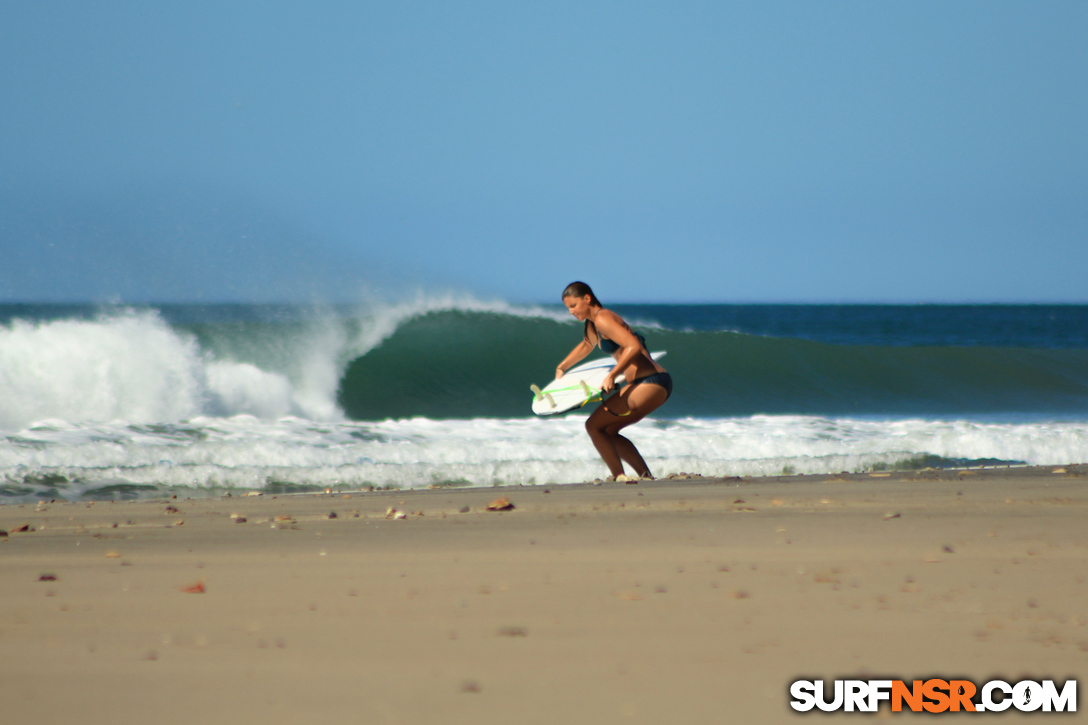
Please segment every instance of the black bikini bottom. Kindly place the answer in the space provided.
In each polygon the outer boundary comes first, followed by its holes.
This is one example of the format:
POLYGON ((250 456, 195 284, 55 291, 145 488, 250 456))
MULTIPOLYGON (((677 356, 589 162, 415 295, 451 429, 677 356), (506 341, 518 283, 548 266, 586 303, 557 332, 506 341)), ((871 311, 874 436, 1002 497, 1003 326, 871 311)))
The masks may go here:
POLYGON ((673 389, 673 385, 671 377, 668 372, 659 372, 650 375, 638 378, 630 383, 631 386, 641 383, 647 383, 659 385, 665 389, 667 394, 666 400, 670 397, 673 389))

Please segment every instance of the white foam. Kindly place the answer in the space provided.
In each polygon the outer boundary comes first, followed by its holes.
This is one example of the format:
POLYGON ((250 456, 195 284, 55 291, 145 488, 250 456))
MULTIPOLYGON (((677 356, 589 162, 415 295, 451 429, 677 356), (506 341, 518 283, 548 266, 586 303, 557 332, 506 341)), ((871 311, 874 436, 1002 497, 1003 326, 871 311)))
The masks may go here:
MULTIPOLYGON (((184 424, 145 426, 122 421, 84 426, 54 419, 0 440, 0 478, 19 489, 47 476, 64 478, 74 483, 59 488, 64 496, 114 483, 162 486, 262 488, 271 482, 318 486, 418 488, 451 481, 475 486, 564 483, 591 480, 608 474, 584 432, 582 416, 568 416, 560 419, 392 420, 372 423, 316 422, 292 416, 269 422, 249 414, 226 418, 198 417, 184 424)), ((956 459, 1003 459, 1042 465, 1088 461, 1088 422, 985 423, 976 421, 860 420, 758 415, 752 418, 645 421, 628 432, 658 476, 680 471, 711 476, 770 475, 864 470, 927 455, 956 459)))
POLYGON ((16 321, 0 331, 0 429, 11 430, 43 418, 57 418, 70 421, 103 420, 124 417, 140 420, 179 420, 196 414, 202 409, 202 361, 196 342, 176 334, 154 314, 126 314, 96 321, 63 320, 38 324, 16 321))
POLYGON ((212 362, 207 366, 206 375, 209 391, 215 395, 215 402, 224 414, 248 413, 261 418, 273 418, 290 414, 294 392, 290 381, 283 375, 267 372, 250 363, 212 362))

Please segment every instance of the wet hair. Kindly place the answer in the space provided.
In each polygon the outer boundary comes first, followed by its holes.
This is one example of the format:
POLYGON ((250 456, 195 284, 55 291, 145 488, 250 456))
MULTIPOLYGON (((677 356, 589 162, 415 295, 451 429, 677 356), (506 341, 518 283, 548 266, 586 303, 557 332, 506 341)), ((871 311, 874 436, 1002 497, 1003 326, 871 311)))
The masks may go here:
POLYGON ((583 282, 576 281, 569 284, 562 293, 562 298, 572 297, 581 298, 589 294, 591 304, 600 307, 604 307, 596 297, 589 285, 583 282))
MULTIPOLYGON (((569 297, 581 298, 587 295, 590 297, 590 304, 599 307, 604 307, 597 298, 590 287, 585 283, 580 281, 576 281, 569 284, 563 292, 562 296, 563 300, 569 297)), ((584 340, 589 341, 589 330, 592 329, 595 337, 599 340, 600 336, 593 322, 587 319, 584 325, 584 340)))

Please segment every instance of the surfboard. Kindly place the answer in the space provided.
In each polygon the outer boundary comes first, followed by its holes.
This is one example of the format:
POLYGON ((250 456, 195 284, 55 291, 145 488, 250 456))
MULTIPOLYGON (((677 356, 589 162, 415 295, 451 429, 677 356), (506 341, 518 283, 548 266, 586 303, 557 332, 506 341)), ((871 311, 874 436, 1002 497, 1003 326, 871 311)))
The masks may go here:
MULTIPOLYGON (((533 393, 532 411, 536 414, 542 416, 556 415, 580 408, 590 403, 603 400, 600 389, 608 373, 615 365, 615 360, 609 357, 595 359, 571 368, 560 378, 550 383, 542 389, 536 385, 529 386, 533 393)), ((651 356, 655 361, 666 355, 665 351, 651 352, 651 356)), ((616 380, 616 389, 627 383, 621 374, 616 380)))

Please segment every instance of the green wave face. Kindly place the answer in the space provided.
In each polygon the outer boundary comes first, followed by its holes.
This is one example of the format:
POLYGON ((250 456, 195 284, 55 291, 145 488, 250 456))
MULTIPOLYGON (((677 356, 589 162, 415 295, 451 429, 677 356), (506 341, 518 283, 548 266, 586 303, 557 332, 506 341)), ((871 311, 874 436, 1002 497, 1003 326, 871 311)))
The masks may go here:
POLYGON ((512 417, 530 415, 530 383, 543 385, 553 379, 556 364, 580 341, 580 328, 543 319, 521 318, 489 313, 442 312, 425 315, 405 323, 380 346, 350 363, 342 379, 338 402, 349 418, 360 420, 422 416, 431 418, 512 417))
MULTIPOLYGON (((1088 350, 966 347, 892 347, 832 344, 727 332, 686 332, 640 327, 651 349, 669 351, 663 362, 675 381, 674 395, 660 411, 661 417, 720 417, 768 414, 865 415, 951 415, 1005 413, 1075 413, 1088 410, 1088 350)), ((529 384, 544 385, 554 377, 554 367, 581 339, 581 326, 546 319, 481 312, 446 311, 428 314, 405 322, 381 345, 350 363, 341 379, 337 401, 350 419, 365 420, 422 416, 430 418, 513 417, 531 415, 529 384)))

